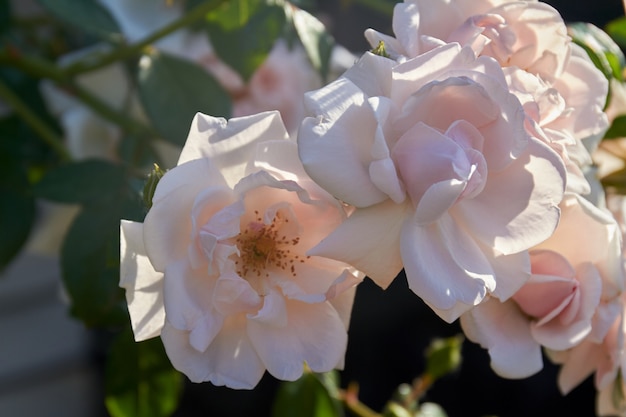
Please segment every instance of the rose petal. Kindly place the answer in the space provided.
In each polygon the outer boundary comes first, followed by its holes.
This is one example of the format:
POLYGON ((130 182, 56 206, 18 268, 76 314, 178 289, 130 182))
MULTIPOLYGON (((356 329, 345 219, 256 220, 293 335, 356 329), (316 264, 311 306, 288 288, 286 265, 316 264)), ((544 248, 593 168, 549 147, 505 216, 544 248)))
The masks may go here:
POLYGON ((381 287, 386 288, 402 269, 399 239, 404 218, 410 215, 412 208, 410 204, 397 204, 389 200, 380 204, 362 209, 358 209, 329 235, 307 253, 311 255, 315 255, 335 259, 351 265, 363 272, 377 283, 381 287))
POLYGON ((256 151, 257 143, 267 140, 283 140, 288 139, 288 134, 277 111, 273 111, 232 119, 228 121, 199 113, 194 117, 189 135, 181 154, 178 165, 188 161, 201 158, 209 158, 214 162, 231 188, 238 181, 246 175, 249 161, 253 160, 256 151))
POLYGON ((120 238, 120 286, 126 290, 126 298, 130 315, 133 332, 136 341, 146 340, 159 335, 163 326, 165 318, 165 312, 163 304, 163 274, 155 271, 146 254, 143 242, 143 225, 139 222, 121 221, 120 238))
POLYGON ((371 107, 365 102, 366 98, 360 90, 348 80, 341 79, 321 89, 307 94, 306 99, 307 106, 317 114, 318 118, 307 118, 303 121, 298 137, 298 146, 300 158, 306 171, 311 178, 336 198, 358 207, 365 207, 384 201, 388 197, 372 183, 369 174, 369 165, 372 159, 371 150, 374 142, 376 127, 375 119, 371 107))
MULTIPOLYGON (((477 305, 495 286, 495 278, 491 267, 481 250, 467 233, 457 226, 449 215, 444 215, 437 222, 421 227, 412 218, 406 220, 401 233, 401 251, 408 283, 410 288, 427 303, 440 310, 451 310, 458 302, 468 306, 477 305)), ((453 321, 458 317, 456 313, 441 318, 447 321, 453 321)))
POLYGON ((531 336, 528 321, 512 301, 502 303, 496 299, 490 298, 465 314, 461 318, 461 325, 467 337, 488 350, 491 358, 491 367, 501 377, 514 379, 528 377, 540 371, 543 366, 540 346, 531 336))
POLYGON ((305 363, 315 372, 326 372, 335 368, 342 360, 347 344, 347 334, 342 321, 333 307, 328 303, 311 304, 287 300, 287 325, 283 327, 271 326, 253 319, 248 320, 248 334, 257 352, 270 373, 278 379, 292 381, 297 379, 303 374, 303 367, 305 363))
POLYGON ((208 381, 218 386, 225 386, 236 389, 252 389, 258 384, 265 370, 262 362, 256 353, 246 333, 245 319, 241 316, 233 316, 227 320, 223 328, 206 351, 200 352, 191 347, 187 340, 187 332, 177 329, 167 322, 161 335, 167 355, 175 368, 186 375, 193 382, 201 382, 208 381))

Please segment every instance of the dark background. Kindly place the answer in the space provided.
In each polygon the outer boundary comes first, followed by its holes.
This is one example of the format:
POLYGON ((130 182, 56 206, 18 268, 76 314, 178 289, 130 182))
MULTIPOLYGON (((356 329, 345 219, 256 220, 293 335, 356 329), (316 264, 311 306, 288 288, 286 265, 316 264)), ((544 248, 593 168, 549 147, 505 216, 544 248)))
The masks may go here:
MULTIPOLYGON (((360 400, 379 412, 400 383, 409 383, 424 370, 424 351, 432 337, 454 335, 460 332, 459 324, 448 325, 437 317, 407 287, 405 278, 402 273, 387 290, 383 291, 367 279, 358 289, 349 335, 349 343, 344 370, 341 374, 342 387, 355 380, 360 384, 360 400)), ((557 368, 546 360, 544 370, 531 378, 520 380, 506 380, 498 377, 490 370, 487 352, 473 343, 465 342, 463 348, 463 363, 460 370, 439 380, 424 399, 441 404, 451 417, 498 416, 502 417, 583 416, 594 416, 596 394, 591 378, 565 397, 559 393, 556 384, 557 368)), ((182 405, 175 417, 216 416, 269 416, 278 382, 266 374, 260 385, 254 391, 239 391, 216 387, 209 384, 186 384, 182 405)), ((361 35, 368 26, 391 35, 391 19, 347 1, 319 1, 320 8, 331 20, 331 30, 339 43, 356 52, 370 48, 361 35)), ((567 22, 586 21, 602 27, 609 21, 624 15, 621 0, 553 0, 547 2, 557 8, 567 22)))

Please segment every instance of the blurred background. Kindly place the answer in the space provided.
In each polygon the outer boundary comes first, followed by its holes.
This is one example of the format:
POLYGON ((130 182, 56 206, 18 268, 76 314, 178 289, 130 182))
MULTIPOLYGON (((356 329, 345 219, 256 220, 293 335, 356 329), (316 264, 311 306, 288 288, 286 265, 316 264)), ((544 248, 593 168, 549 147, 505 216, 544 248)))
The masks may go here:
MULTIPOLYGON (((110 347, 111 335, 105 331, 88 328, 70 316, 60 278, 59 256, 39 250, 36 242, 29 242, 17 258, 0 275, 0 416, 28 417, 60 416, 65 417, 108 417, 103 401, 105 364, 110 347)), ((368 280, 359 286, 353 312, 345 368, 340 374, 342 387, 353 381, 359 384, 361 401, 379 411, 401 383, 409 383, 424 371, 424 352, 432 338, 455 335, 461 332, 457 323, 450 325, 443 322, 408 289, 403 274, 384 292, 368 280)), ((501 379, 490 370, 487 352, 467 341, 463 346, 463 363, 458 371, 439 380, 427 394, 426 400, 441 404, 450 417, 496 416, 505 417, 530 416, 593 416, 596 391, 589 379, 565 397, 556 388, 557 369, 546 360, 544 370, 531 378, 515 381, 501 379)), ((180 406, 174 415, 178 417, 235 416, 269 416, 278 382, 267 374, 254 391, 237 391, 204 384, 185 383, 180 406)), ((367 27, 391 34, 391 18, 372 7, 348 0, 320 0, 305 2, 328 27, 338 43, 357 54, 369 48, 362 34, 367 27)), ((602 27, 611 20, 623 15, 623 6, 620 0, 552 0, 546 2, 557 8, 567 22, 584 21, 602 27)), ((38 6, 22 0, 15 0, 12 7, 39 12, 38 6)))

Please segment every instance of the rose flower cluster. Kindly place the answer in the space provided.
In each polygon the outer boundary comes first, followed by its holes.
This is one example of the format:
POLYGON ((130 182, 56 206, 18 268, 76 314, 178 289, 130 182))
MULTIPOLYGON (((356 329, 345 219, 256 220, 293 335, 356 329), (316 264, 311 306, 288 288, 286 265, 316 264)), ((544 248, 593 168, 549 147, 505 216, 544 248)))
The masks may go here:
POLYGON ((459 319, 466 336, 489 350, 493 371, 506 378, 524 378, 542 369, 542 350, 561 367, 558 384, 564 394, 595 372, 599 414, 618 413, 625 405, 622 382, 626 355, 624 351, 624 281, 621 228, 603 201, 586 198, 598 183, 588 175, 592 152, 609 125, 603 110, 609 83, 582 50, 570 40, 563 20, 553 7, 537 1, 477 0, 407 0, 395 6, 392 36, 369 30, 364 34, 373 47, 337 80, 304 96, 306 114, 295 138, 289 135, 276 111, 226 120, 197 114, 177 165, 160 180, 144 223, 122 222, 121 284, 125 289, 137 341, 160 335, 172 364, 191 379, 237 388, 253 388, 266 370, 279 379, 292 380, 301 376, 304 363, 318 373, 342 366, 355 287, 366 276, 385 289, 403 268, 411 290, 447 323, 459 319))

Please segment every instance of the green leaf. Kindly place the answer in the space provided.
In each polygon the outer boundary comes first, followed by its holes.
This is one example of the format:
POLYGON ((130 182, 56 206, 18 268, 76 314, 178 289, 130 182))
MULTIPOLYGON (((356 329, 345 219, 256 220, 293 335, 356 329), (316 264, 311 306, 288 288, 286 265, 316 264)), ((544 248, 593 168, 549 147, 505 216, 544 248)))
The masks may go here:
POLYGON ((125 181, 126 172, 122 166, 101 160, 94 159, 63 165, 49 172, 34 188, 35 195, 39 197, 62 203, 76 203, 80 204, 91 203, 106 199, 120 189, 125 181))
POLYGON ((620 46, 626 48, 626 17, 623 16, 608 23, 605 28, 608 35, 620 46))
MULTIPOLYGON (((323 81, 326 82, 329 70, 332 51, 335 44, 334 39, 319 20, 307 12, 301 9, 295 9, 292 17, 294 27, 312 65, 320 74, 323 81)), ((292 8, 288 4, 284 7, 292 8)))
POLYGON ((89 326, 99 326, 120 325, 127 321, 126 307, 123 290, 119 286, 119 231, 120 215, 114 204, 86 206, 75 219, 68 231, 61 250, 61 262, 63 281, 71 302, 71 314, 89 326))
POLYGON ((626 59, 619 46, 613 41, 609 35, 597 27, 589 23, 573 23, 568 26, 568 31, 574 42, 583 47, 598 69, 600 69, 609 80, 613 78, 619 80, 623 80, 622 70, 626 64, 626 59))
POLYGON ((604 139, 614 139, 619 138, 626 137, 626 115, 622 115, 615 118, 612 123, 610 127, 605 134, 604 139))
POLYGON ((274 403, 272 417, 328 417, 343 416, 342 411, 336 399, 332 396, 327 387, 316 375, 310 372, 305 372, 301 378, 292 382, 283 382, 280 387, 274 403))
POLYGON ((200 66, 189 61, 180 59, 166 54, 154 52, 141 58, 139 68, 138 79, 140 98, 153 124, 166 140, 181 146, 185 143, 191 122, 195 114, 199 112, 218 117, 230 117, 231 109, 231 101, 228 94, 215 79, 200 66))
POLYGON ((0 153, 0 228, 1 232, 0 237, 0 270, 7 266, 12 259, 17 255, 28 238, 35 216, 35 204, 25 170, 20 164, 5 153, 0 153))
POLYGON ((86 32, 108 40, 119 40, 121 37, 121 32, 117 23, 108 12, 95 0, 37 0, 41 5, 60 19, 86 32))
POLYGON ((461 365, 461 352, 462 344, 464 339, 462 335, 458 335, 452 337, 440 339, 436 339, 432 341, 426 353, 426 373, 433 381, 443 376, 456 370, 461 365))
POLYGON ((168 417, 177 409, 182 390, 182 375, 176 371, 172 367, 159 338, 154 339, 139 343, 135 343, 131 331, 127 330, 118 335, 112 346, 106 367, 105 376, 105 403, 109 412, 112 417, 168 417))
POLYGON ((211 42, 220 58, 242 76, 245 81, 249 80, 256 70, 264 61, 278 39, 285 29, 286 19, 284 8, 267 0, 231 0, 207 15, 206 26, 211 42))
POLYGON ((9 27, 11 23, 11 5, 9 1, 2 1, 0 4, 0 34, 6 32, 9 27))

